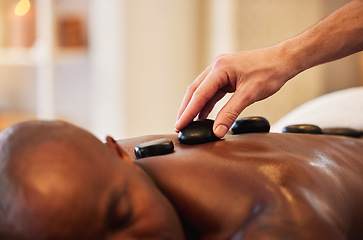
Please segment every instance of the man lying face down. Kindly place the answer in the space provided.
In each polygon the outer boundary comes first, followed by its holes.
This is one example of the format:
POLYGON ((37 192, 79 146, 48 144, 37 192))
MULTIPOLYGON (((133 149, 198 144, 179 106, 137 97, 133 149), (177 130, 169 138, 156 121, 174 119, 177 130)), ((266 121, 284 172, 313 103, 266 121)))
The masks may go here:
POLYGON ((209 240, 240 239, 363 239, 363 158, 363 139, 324 135, 267 133, 263 134, 228 135, 224 140, 193 146, 179 144, 175 135, 167 135, 175 143, 175 151, 171 154, 135 160, 132 151, 137 144, 166 136, 151 136, 115 141, 108 137, 106 145, 88 132, 65 122, 31 121, 14 125, 0 133, 0 240, 64 240, 173 239, 205 239, 209 240))

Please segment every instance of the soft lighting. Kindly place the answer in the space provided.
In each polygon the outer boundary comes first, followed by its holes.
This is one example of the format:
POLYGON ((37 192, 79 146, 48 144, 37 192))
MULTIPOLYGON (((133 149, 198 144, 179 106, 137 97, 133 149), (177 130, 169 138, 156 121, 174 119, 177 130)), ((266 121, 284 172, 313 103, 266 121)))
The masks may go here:
POLYGON ((30 7, 30 1, 28 0, 20 0, 16 6, 14 13, 19 16, 23 16, 24 15, 29 11, 30 7))

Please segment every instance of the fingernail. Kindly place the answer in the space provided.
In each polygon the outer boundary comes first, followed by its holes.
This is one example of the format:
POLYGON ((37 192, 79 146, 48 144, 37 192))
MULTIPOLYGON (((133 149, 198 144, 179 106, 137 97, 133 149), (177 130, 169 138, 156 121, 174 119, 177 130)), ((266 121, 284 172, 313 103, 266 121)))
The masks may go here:
POLYGON ((175 126, 174 124, 174 128, 175 132, 179 132, 179 127, 178 129, 179 121, 180 120, 176 121, 175 126))
POLYGON ((215 135, 220 138, 224 137, 228 131, 228 128, 224 125, 221 125, 217 126, 217 127, 214 132, 215 135))

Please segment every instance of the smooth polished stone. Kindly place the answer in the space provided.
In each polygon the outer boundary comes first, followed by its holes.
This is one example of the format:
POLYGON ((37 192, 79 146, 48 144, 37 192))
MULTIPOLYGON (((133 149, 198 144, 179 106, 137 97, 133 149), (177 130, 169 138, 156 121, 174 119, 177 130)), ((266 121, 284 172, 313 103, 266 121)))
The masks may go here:
POLYGON ((309 124, 297 124, 295 125, 291 125, 284 127, 283 131, 281 132, 286 133, 300 133, 317 134, 323 134, 322 129, 319 127, 315 125, 309 124))
POLYGON ((258 116, 253 116, 251 117, 246 117, 239 119, 235 121, 231 128, 233 134, 256 133, 264 133, 269 132, 270 128, 270 126, 269 122, 266 118, 258 116))
POLYGON ((134 151, 137 158, 142 158, 160 155, 163 155, 171 153, 174 151, 174 146, 173 142, 169 139, 168 138, 165 138, 161 139, 155 140, 140 144, 134 148, 134 151))
POLYGON ((359 138, 361 136, 361 132, 358 131, 354 129, 350 128, 323 128, 323 133, 329 135, 338 135, 352 137, 359 138))
POLYGON ((202 119, 204 120, 200 120, 194 121, 187 126, 179 132, 178 138, 180 143, 189 145, 193 145, 206 143, 220 140, 221 139, 214 135, 213 131, 213 127, 214 121, 209 119, 202 119))

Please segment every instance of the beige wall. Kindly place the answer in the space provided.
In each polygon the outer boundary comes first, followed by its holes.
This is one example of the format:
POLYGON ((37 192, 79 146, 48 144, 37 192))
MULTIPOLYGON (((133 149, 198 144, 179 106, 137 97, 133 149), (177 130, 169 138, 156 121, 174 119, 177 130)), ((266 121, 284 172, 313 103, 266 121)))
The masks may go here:
MULTIPOLYGON (((348 0, 252 0, 102 0, 87 0, 89 7, 84 9, 89 21, 89 46, 87 54, 82 56, 77 63, 56 64, 56 82, 55 86, 56 116, 75 123, 90 130, 100 137, 110 134, 117 138, 131 137, 148 134, 169 133, 173 132, 174 123, 178 109, 187 87, 212 60, 220 54, 263 47, 280 42, 299 33, 320 20, 335 9, 348 2, 348 0)), ((303 102, 325 93, 361 84, 359 77, 359 67, 358 54, 345 59, 309 70, 299 75, 284 86, 282 90, 267 100, 255 104, 244 111, 242 115, 261 115, 267 117, 272 123, 303 102)), ((27 112, 34 111, 34 80, 36 75, 34 67, 14 66, 10 67, 1 65, 0 70, 1 92, 7 93, 1 96, 1 107, 27 112), (20 84, 15 87, 14 82, 20 83, 29 78, 29 87, 20 84)), ((213 119, 218 109, 223 105, 223 100, 211 115, 213 119)), ((4 24, 0 24, 0 30, 4 28, 4 24)))
POLYGON ((127 112, 127 131, 128 135, 136 136, 151 133, 159 133, 172 132, 179 105, 188 84, 198 74, 198 7, 195 0, 155 0, 151 1, 139 0, 127 1, 127 54, 127 112))
MULTIPOLYGON (((157 133, 172 132, 174 122, 179 105, 188 84, 219 54, 262 47, 277 43, 295 35, 312 25, 316 23, 332 11, 349 1, 315 0, 292 0, 288 1, 280 0, 256 0, 252 1, 242 0, 207 1, 179 0, 156 0, 150 1, 135 0, 127 2, 128 29, 127 34, 127 72, 128 100, 127 105, 127 136, 157 133), (220 3, 229 5, 229 7, 221 7, 220 3), (224 25, 216 27, 216 22, 224 25), (227 42, 231 46, 224 46, 227 42)), ((356 55, 346 59, 309 70, 297 76, 284 87, 280 92, 269 99, 255 104, 244 111, 241 115, 261 115, 267 117, 272 123, 301 103, 325 93, 343 88, 359 85, 358 65, 356 55)), ((212 119, 223 101, 211 115, 212 119)))
MULTIPOLYGON (((246 50, 271 45, 298 34, 308 27, 313 25, 333 11, 349 1, 335 0, 325 0, 320 1, 312 0, 301 1, 295 0, 291 1, 275 0, 271 1, 265 0, 246 1, 237 1, 238 5, 237 12, 239 24, 237 29, 239 41, 237 47, 238 50, 246 50)), ((325 93, 353 86, 359 84, 359 78, 357 60, 357 56, 353 56, 336 62, 313 68, 297 76, 285 85, 282 90, 272 97, 259 103, 254 104, 241 114, 243 115, 263 115, 273 122, 277 120, 282 116, 301 103, 325 93)))

